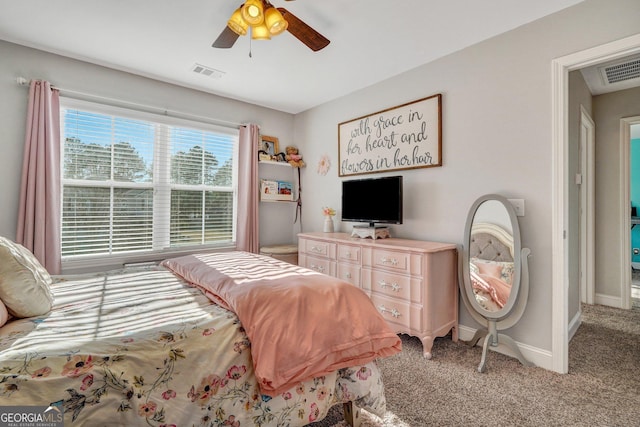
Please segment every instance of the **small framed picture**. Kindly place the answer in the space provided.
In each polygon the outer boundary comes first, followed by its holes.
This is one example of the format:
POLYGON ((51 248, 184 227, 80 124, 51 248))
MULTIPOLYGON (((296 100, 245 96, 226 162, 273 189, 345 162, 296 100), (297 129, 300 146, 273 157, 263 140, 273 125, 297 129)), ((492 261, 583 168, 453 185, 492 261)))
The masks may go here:
POLYGON ((272 158, 278 154, 279 152, 278 142, 278 138, 276 137, 261 135, 260 145, 259 150, 266 152, 272 158))

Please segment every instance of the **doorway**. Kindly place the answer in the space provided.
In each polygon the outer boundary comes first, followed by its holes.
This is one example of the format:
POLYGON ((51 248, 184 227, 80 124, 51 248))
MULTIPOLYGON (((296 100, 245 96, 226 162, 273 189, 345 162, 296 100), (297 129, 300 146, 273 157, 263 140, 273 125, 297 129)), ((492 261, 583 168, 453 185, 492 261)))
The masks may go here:
POLYGON ((574 178, 569 176, 568 139, 568 75, 570 71, 639 53, 640 49, 640 34, 562 57, 552 61, 552 148, 553 152, 552 167, 552 183, 553 187, 552 204, 552 329, 551 339, 552 355, 552 369, 557 372, 568 373, 569 322, 569 303, 568 275, 569 269, 569 240, 574 236, 567 236, 569 218, 568 187, 569 180, 574 178))
POLYGON ((640 308, 640 115, 627 120, 629 127, 628 136, 626 132, 624 136, 629 138, 628 143, 629 150, 628 154, 629 164, 629 188, 631 212, 630 252, 631 274, 630 300, 628 306, 635 308, 640 308))
MULTIPOLYGON (((635 135, 632 136, 632 128, 636 133, 640 126, 640 116, 620 119, 621 183, 623 217, 621 223, 621 234, 623 238, 621 242, 622 267, 621 308, 631 309, 633 304, 634 282, 640 279, 638 272, 634 273, 634 260, 640 260, 640 242, 638 225, 634 223, 633 216, 637 217, 637 211, 634 215, 634 206, 639 209, 640 195, 633 195, 640 190, 640 186, 638 173, 633 173, 634 166, 631 145, 635 135), (634 256, 633 252, 637 250, 639 254, 634 256)), ((635 267, 640 267, 637 263, 635 267)))

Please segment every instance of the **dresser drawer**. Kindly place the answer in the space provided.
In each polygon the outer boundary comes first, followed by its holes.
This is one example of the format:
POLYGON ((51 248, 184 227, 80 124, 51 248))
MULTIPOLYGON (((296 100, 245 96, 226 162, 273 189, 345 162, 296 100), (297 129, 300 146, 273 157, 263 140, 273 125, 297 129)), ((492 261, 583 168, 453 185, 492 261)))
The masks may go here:
POLYGON ((360 266, 358 265, 347 263, 338 262, 337 267, 337 277, 341 279, 349 282, 355 286, 360 287, 361 280, 360 273, 360 266))
POLYGON ((330 275, 335 277, 335 261, 330 260, 325 258, 321 258, 305 255, 302 258, 302 266, 315 271, 325 274, 330 275))
POLYGON ((315 241, 304 239, 299 240, 301 244, 300 246, 302 251, 307 254, 319 257, 325 257, 333 259, 337 258, 336 257, 336 243, 320 241, 315 241))
POLYGON ((423 254, 403 251, 381 249, 379 248, 363 248, 362 261, 363 266, 378 268, 410 275, 413 276, 422 276, 426 274, 423 270, 425 257, 423 254))
POLYGON ((406 253, 375 248, 376 249, 372 249, 370 259, 364 259, 364 265, 372 267, 377 267, 409 274, 410 258, 410 254, 406 253))
POLYGON ((423 303, 421 280, 407 276, 375 269, 363 268, 361 281, 363 289, 380 294, 389 296, 416 303, 423 303))
POLYGON ((411 305, 406 302, 384 297, 373 293, 370 297, 376 308, 389 324, 395 325, 394 330, 399 331, 406 331, 411 328, 412 322, 412 312, 411 305))
POLYGON ((361 249, 359 246, 345 245, 339 244, 337 248, 337 257, 338 261, 357 263, 359 264, 361 260, 361 249))

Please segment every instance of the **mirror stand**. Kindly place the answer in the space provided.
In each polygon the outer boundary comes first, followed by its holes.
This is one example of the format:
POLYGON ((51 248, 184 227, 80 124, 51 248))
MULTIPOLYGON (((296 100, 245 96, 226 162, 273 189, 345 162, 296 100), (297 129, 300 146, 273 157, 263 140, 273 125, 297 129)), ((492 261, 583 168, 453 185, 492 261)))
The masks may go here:
POLYGON ((508 318, 500 320, 491 318, 486 318, 477 313, 473 308, 463 292, 462 299, 470 313, 478 323, 488 322, 487 328, 482 328, 478 329, 470 340, 462 342, 473 348, 477 344, 479 340, 484 338, 481 360, 476 371, 482 373, 486 372, 487 367, 486 362, 488 350, 492 347, 497 347, 500 343, 504 344, 519 361, 525 366, 530 367, 535 365, 527 360, 519 348, 517 344, 510 336, 498 332, 498 331, 510 328, 519 320, 524 312, 528 295, 529 287, 528 260, 530 253, 529 248, 522 248, 521 253, 521 270, 522 274, 519 291, 521 296, 516 304, 510 312, 508 318))
POLYGON ((483 349, 480 363, 477 369, 480 373, 486 372, 486 359, 489 347, 498 347, 499 342, 502 342, 506 347, 510 349, 516 358, 525 366, 533 366, 533 364, 526 359, 513 339, 509 335, 498 333, 497 325, 497 321, 493 319, 488 319, 488 329, 481 329, 477 330, 473 338, 465 343, 472 347, 476 345, 479 340, 484 337, 483 349))

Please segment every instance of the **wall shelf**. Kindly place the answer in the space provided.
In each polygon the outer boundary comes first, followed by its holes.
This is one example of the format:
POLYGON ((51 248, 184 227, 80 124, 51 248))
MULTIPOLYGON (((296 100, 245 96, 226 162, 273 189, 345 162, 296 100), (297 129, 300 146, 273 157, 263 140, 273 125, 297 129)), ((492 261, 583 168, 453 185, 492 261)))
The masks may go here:
POLYGON ((287 167, 292 168, 291 164, 290 164, 287 162, 273 161, 261 160, 257 163, 262 164, 264 164, 278 166, 283 166, 287 167))

